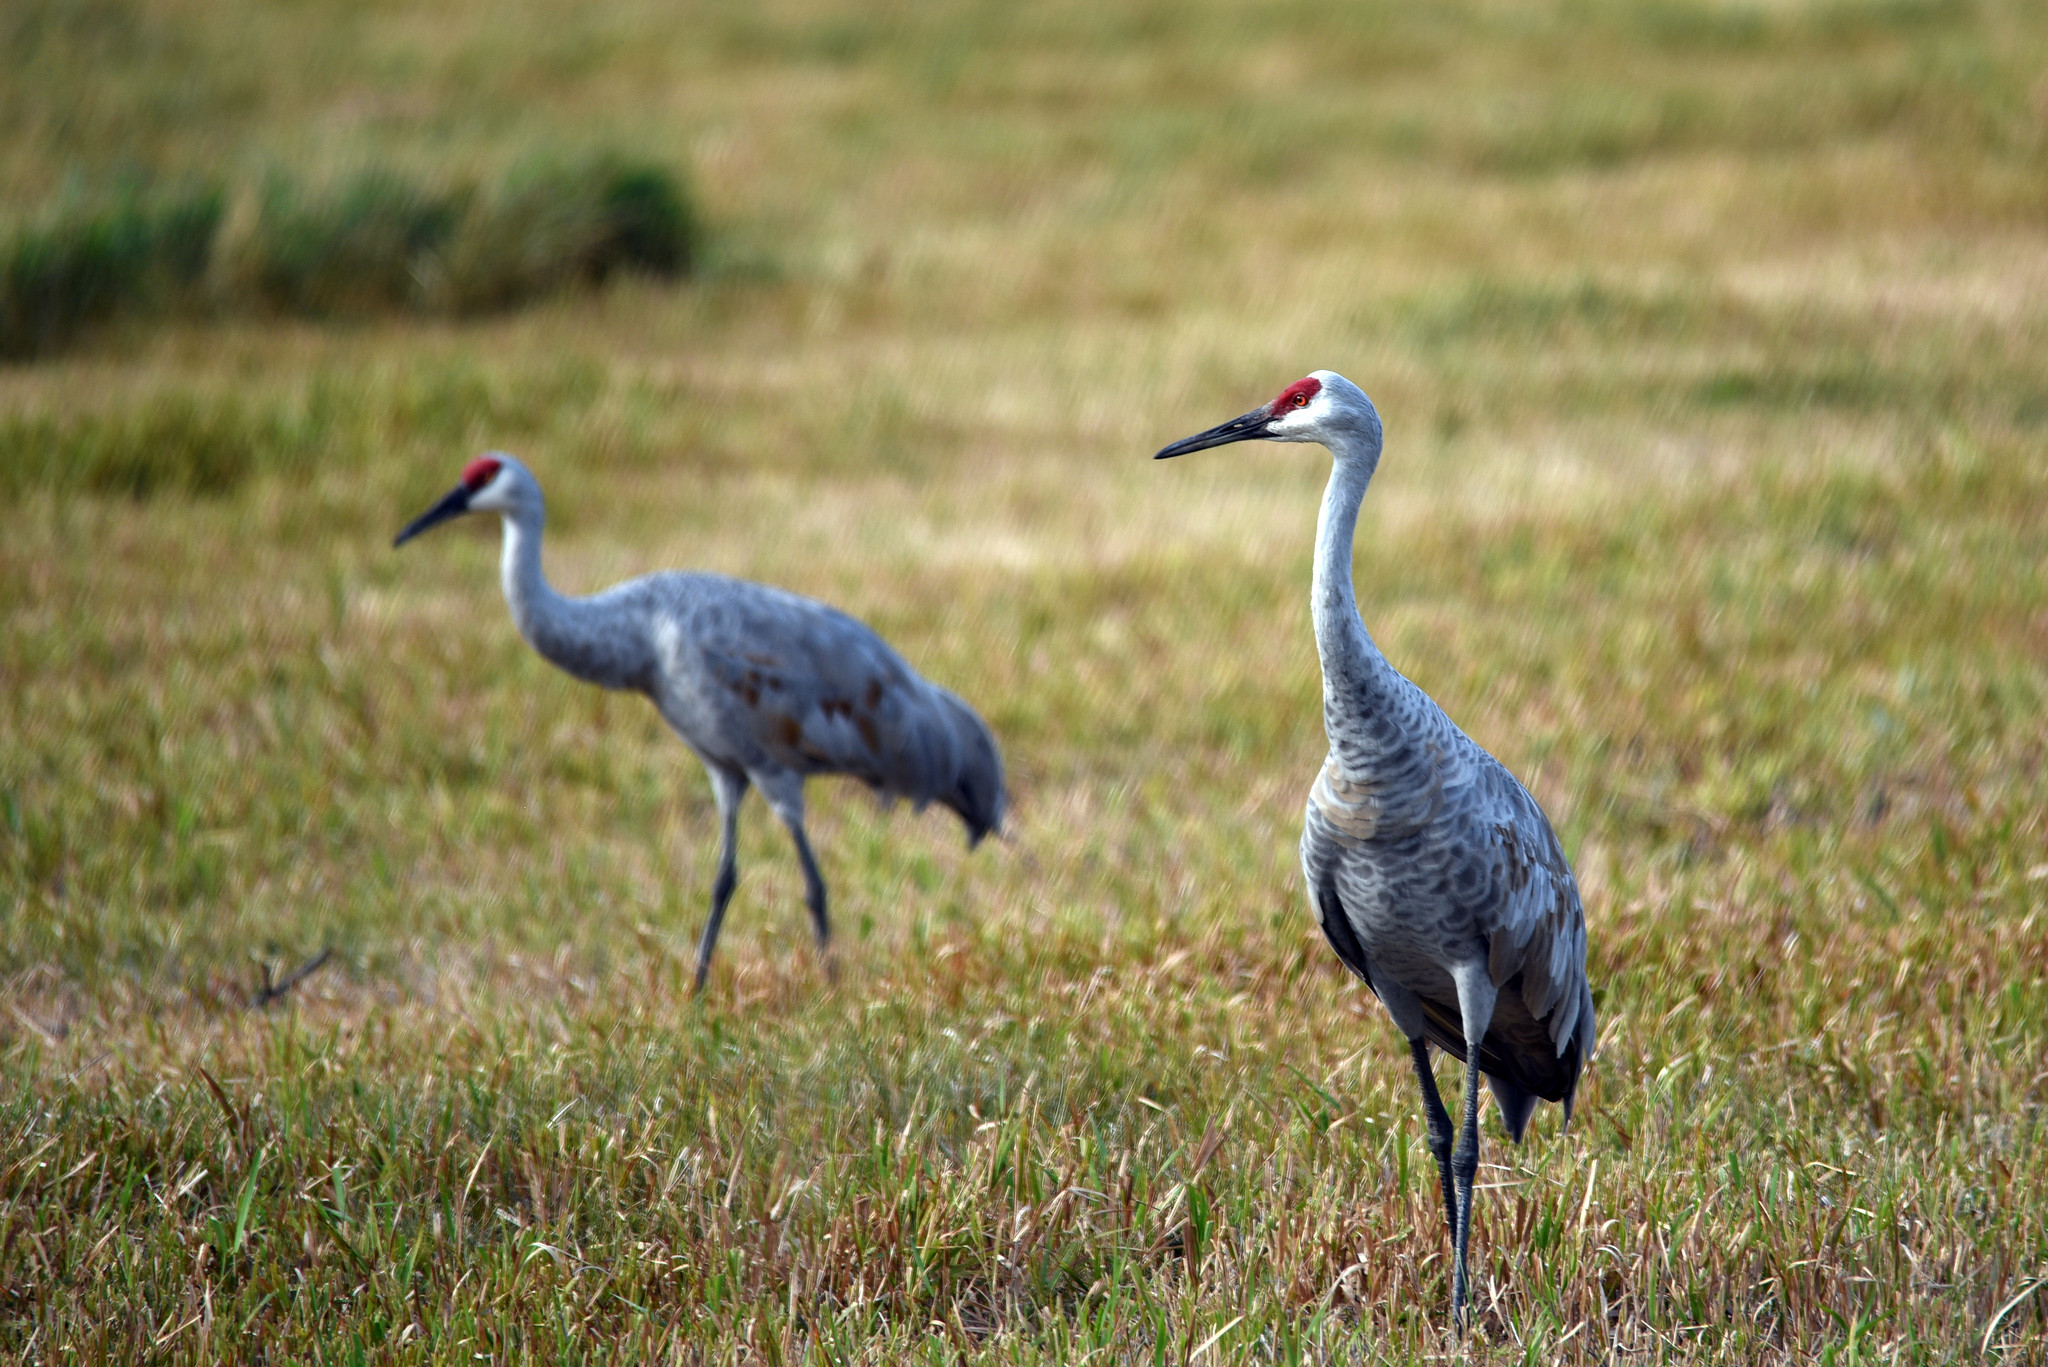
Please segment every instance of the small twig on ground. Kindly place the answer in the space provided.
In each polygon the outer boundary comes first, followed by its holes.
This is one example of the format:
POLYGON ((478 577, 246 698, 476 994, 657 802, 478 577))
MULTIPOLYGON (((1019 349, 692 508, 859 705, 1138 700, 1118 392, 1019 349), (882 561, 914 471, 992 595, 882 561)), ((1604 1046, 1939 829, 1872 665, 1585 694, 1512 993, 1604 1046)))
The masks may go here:
POLYGON ((251 1000, 251 1007, 267 1007, 286 996, 301 982, 328 962, 333 952, 331 947, 325 948, 282 979, 273 981, 269 964, 265 963, 261 966, 262 980, 251 1000))

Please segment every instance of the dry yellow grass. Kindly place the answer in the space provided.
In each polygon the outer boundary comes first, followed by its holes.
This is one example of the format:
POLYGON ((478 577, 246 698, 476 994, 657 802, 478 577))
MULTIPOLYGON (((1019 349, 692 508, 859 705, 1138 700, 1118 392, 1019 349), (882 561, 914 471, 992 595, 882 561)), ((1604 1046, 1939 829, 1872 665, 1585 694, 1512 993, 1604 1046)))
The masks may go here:
POLYGON ((2048 23, 2023 3, 1099 7, 732 5, 22 5, 0 24, 1 189, 36 203, 76 170, 495 168, 542 147, 615 146, 688 161, 716 239, 707 277, 680 292, 631 283, 481 325, 137 325, 57 362, 0 371, 0 442, 39 430, 145 462, 172 444, 244 453, 232 489, 131 502, 44 479, 0 482, 0 1350, 27 1359, 858 1361, 1401 1361, 1448 1356, 1446 1254, 1399 1042, 1316 937, 1292 862, 1301 797, 1322 749, 1305 595, 1320 455, 1249 447, 1155 467, 1148 453, 1325 365, 1358 379, 1387 414, 1390 449, 1361 527, 1359 597, 1387 652, 1533 787, 1560 826, 1585 886, 1604 1032, 1576 1127, 1510 1151, 1488 1121, 1475 1361, 2033 1361, 2048 1352, 2043 717, 2048 503, 2048 23), (812 799, 845 959, 836 991, 809 959, 794 862, 756 807, 744 825, 742 884, 707 1001, 684 996, 715 845, 703 779, 642 702, 580 688, 530 656, 505 619, 483 526, 390 553, 389 535, 485 444, 520 452, 550 492, 549 572, 569 590, 672 564, 765 578, 854 610, 991 718, 1014 775, 1015 841, 966 857, 953 829, 821 784, 812 799), (268 1012, 246 1007, 252 986, 330 945, 339 958, 268 1012))

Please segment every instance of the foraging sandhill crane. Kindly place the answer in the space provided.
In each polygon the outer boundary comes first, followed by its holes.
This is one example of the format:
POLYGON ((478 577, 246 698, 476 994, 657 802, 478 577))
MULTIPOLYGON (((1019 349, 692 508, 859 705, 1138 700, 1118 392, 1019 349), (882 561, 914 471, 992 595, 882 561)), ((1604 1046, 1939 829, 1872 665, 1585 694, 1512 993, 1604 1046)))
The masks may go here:
POLYGON ((949 806, 966 825, 969 849, 1000 826, 1007 799, 1000 756, 987 725, 962 699, 921 677, 871 629, 841 612, 783 590, 707 573, 663 572, 632 579, 589 597, 566 597, 550 587, 541 570, 543 498, 535 476, 511 456, 493 451, 468 463, 456 488, 399 532, 393 547, 466 512, 496 512, 503 518, 502 587, 518 631, 540 655, 580 680, 645 694, 707 768, 722 826, 720 859, 695 969, 695 989, 702 990, 735 880, 738 812, 750 785, 757 787, 795 842, 817 945, 830 971, 827 892, 804 829, 803 781, 812 774, 837 773, 860 778, 884 797, 949 806))
POLYGON ((1359 617, 1352 577, 1353 539, 1360 505, 1382 453, 1382 422, 1368 396, 1341 375, 1321 370, 1292 384, 1268 405, 1159 450, 1157 460, 1243 440, 1322 443, 1334 458, 1318 522, 1310 606, 1322 669, 1329 754, 1310 791, 1300 852, 1311 903, 1327 939, 1345 965, 1373 990, 1409 1043, 1454 1244, 1453 1319, 1461 1334, 1466 1323, 1472 1188, 1478 1162, 1478 1078, 1484 1073, 1510 1137, 1519 1143, 1537 1099, 1561 1102, 1568 1123, 1581 1070, 1595 1043, 1595 1010, 1585 971, 1586 932, 1580 898, 1562 847, 1535 799, 1505 767, 1457 728, 1423 691, 1395 670, 1376 647, 1359 617), (1429 1043, 1465 1062, 1463 1124, 1456 1149, 1430 1064, 1429 1043))

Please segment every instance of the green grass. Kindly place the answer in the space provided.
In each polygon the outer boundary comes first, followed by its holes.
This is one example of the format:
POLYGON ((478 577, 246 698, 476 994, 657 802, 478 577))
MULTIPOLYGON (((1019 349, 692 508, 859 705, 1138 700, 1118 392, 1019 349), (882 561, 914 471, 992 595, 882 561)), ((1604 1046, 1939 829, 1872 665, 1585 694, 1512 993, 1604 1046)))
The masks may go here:
MULTIPOLYGON (((364 166, 445 168, 518 224, 534 147, 601 145, 693 167, 712 234, 687 291, 620 276, 517 312, 110 320, 86 346, 0 375, 0 1353, 27 1360, 1191 1362, 1413 1361, 1447 1358, 1448 1257, 1400 1041, 1318 938, 1293 863, 1301 803, 1323 746, 1305 598, 1321 453, 1245 446, 1155 466, 1149 452, 1329 365, 1372 391, 1390 433, 1355 566, 1367 622, 1390 656, 1539 794, 1580 872, 1603 1033, 1570 1133, 1547 1111, 1518 1151, 1486 1120, 1475 1362, 1944 1362, 2048 1353, 2048 742, 2048 332, 2042 16, 2023 4, 1022 7, 951 3, 851 14, 795 0, 692 11, 631 6, 24 5, 0 23, 1 189, 24 205, 106 171, 345 188, 364 166), (494 530, 464 525, 392 553, 389 538, 486 445, 518 451, 549 490, 549 572, 571 590, 674 564, 765 578, 852 609, 990 717, 1013 774, 1015 839, 966 855, 956 826, 815 784, 812 830, 836 897, 838 986, 812 960, 793 857, 757 805, 742 823, 742 883, 707 998, 686 994, 716 843, 706 784, 645 703, 574 685, 520 643, 497 596, 494 530), (256 992, 331 945, 336 958, 266 1010, 256 992)), ((270 205, 229 198, 221 233, 243 242, 270 205)))
POLYGON ((260 312, 325 319, 402 312, 472 315, 509 309, 572 286, 598 286, 625 270, 667 279, 686 274, 699 250, 700 225, 676 175, 658 165, 605 156, 527 158, 491 185, 416 180, 388 168, 354 172, 313 191, 274 173, 265 180, 247 231, 221 233, 225 195, 217 189, 150 195, 130 189, 108 208, 85 201, 46 210, 36 224, 0 239, 0 360, 27 360, 60 352, 115 319, 260 312))

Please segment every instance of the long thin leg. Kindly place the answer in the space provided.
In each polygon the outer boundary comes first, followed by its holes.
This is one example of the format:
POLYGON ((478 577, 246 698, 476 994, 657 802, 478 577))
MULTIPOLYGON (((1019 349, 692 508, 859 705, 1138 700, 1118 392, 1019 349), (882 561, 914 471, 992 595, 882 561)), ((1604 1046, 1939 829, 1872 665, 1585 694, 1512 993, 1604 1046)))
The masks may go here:
POLYGON ((817 947, 822 954, 829 949, 830 933, 827 903, 827 890, 802 824, 791 825, 790 831, 806 880, 806 902, 811 915, 817 947))
POLYGON ((1456 1204, 1451 1160, 1453 1135, 1451 1122, 1444 1108, 1430 1062, 1426 1041, 1420 1035, 1409 1039, 1412 1059, 1423 1097, 1429 1147, 1438 1168, 1448 1231, 1456 1238, 1456 1204))
POLYGON ((836 982, 836 964, 830 952, 830 932, 827 889, 805 831, 801 776, 790 775, 774 781, 761 783, 763 792, 792 838, 806 882, 806 902, 812 919, 815 941, 828 979, 836 982))
POLYGON ((1469 1292, 1468 1252, 1472 1214, 1473 1186, 1478 1164, 1478 1098, 1479 1094, 1478 1041, 1467 1036, 1468 1060, 1465 1069, 1463 1130, 1451 1163, 1457 1186, 1456 1216, 1454 1229, 1455 1257, 1452 1300, 1453 1321, 1461 1336, 1467 1327, 1469 1292))
POLYGON ((750 782, 744 772, 712 766, 709 771, 722 826, 720 858, 712 892, 710 911, 697 954, 693 992, 703 992, 726 909, 736 887, 736 833, 738 813, 750 782))
POLYGON ((1462 1132, 1451 1165, 1457 1188, 1452 1306, 1454 1326, 1461 1337, 1467 1328, 1469 1299, 1468 1251, 1472 1216, 1473 1186, 1478 1164, 1478 1108, 1481 1047, 1489 1026, 1497 994, 1483 960, 1454 967, 1453 974, 1459 997, 1466 1049, 1462 1132))

